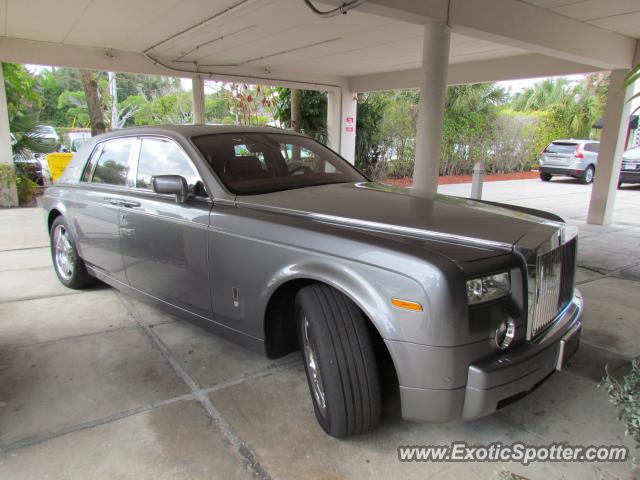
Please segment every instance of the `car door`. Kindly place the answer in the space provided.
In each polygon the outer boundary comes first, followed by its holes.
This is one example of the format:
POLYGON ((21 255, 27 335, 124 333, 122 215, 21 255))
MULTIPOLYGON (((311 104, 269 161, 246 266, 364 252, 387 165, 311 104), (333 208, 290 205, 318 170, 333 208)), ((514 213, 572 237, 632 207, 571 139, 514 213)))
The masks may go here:
POLYGON ((207 240, 210 204, 201 179, 188 156, 176 142, 169 138, 148 136, 139 138, 133 166, 129 181, 131 186, 127 203, 122 208, 120 234, 126 274, 130 286, 166 302, 207 318, 211 318, 211 308, 207 254, 207 240), (156 194, 152 189, 152 176, 165 174, 182 175, 187 181, 191 194, 187 202, 178 205, 174 196, 156 194))
POLYGON ((128 181, 131 160, 135 138, 123 138, 105 141, 97 146, 85 168, 79 188, 69 203, 71 210, 80 253, 85 261, 116 280, 126 282, 120 242, 119 226, 121 205, 126 199, 129 188, 128 181))

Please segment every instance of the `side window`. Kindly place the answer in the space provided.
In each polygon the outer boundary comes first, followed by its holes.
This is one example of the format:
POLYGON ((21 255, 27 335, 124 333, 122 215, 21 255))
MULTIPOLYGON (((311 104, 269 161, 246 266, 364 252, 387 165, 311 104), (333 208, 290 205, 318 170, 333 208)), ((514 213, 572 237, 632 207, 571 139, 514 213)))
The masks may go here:
POLYGON ((92 171, 98 157, 98 153, 100 152, 100 147, 96 147, 91 154, 86 164, 85 165, 81 179, 82 182, 90 182, 91 178, 92 171))
POLYGON ((133 142, 127 139, 125 140, 113 140, 105 143, 98 159, 96 167, 91 182, 96 183, 120 186, 127 186, 127 176, 129 168, 129 157, 133 142))
POLYGON ((145 138, 142 142, 138 163, 138 168, 136 176, 136 188, 152 190, 152 177, 156 175, 179 175, 185 178, 189 186, 191 192, 200 195, 204 186, 198 174, 189 162, 183 151, 174 143, 168 140, 145 138))

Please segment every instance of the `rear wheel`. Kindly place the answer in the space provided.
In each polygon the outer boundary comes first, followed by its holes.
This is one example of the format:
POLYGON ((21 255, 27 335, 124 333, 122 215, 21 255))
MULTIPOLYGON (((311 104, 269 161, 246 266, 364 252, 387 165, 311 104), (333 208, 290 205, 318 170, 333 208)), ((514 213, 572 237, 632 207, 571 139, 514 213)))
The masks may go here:
POLYGON ((593 166, 588 166, 583 172, 579 179, 580 183, 584 184, 588 184, 592 183, 594 178, 595 170, 593 166))
POLYGON ((547 182, 551 180, 552 179, 552 175, 548 173, 541 172, 539 175, 541 180, 547 182))
POLYGON ((314 284, 300 290, 296 297, 296 310, 299 339, 316 417, 324 431, 334 437, 346 437, 363 433, 377 426, 381 416, 381 396, 378 372, 371 339, 364 314, 349 298, 328 285, 314 284))
POLYGON ((55 271, 61 283, 69 288, 78 289, 94 284, 97 280, 87 272, 84 262, 80 257, 76 248, 75 243, 64 217, 58 216, 53 222, 50 233, 51 251, 52 258, 55 271))

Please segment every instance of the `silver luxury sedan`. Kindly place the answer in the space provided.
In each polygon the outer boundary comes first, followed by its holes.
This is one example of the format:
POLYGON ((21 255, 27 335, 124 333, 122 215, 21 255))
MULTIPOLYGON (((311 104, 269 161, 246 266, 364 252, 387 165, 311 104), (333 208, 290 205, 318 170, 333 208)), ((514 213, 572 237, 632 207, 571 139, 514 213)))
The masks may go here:
POLYGON ((222 126, 166 126, 126 129, 95 137, 78 151, 62 177, 44 195, 54 268, 61 282, 70 288, 83 288, 98 279, 207 328, 246 347, 275 358, 299 349, 302 353, 315 414, 322 428, 333 437, 346 437, 372 429, 380 422, 384 389, 397 391, 403 418, 437 422, 484 416, 522 396, 565 365, 579 346, 583 302, 574 285, 577 232, 554 215, 530 209, 440 195, 433 196, 372 182, 332 151, 308 137, 278 129, 222 126))

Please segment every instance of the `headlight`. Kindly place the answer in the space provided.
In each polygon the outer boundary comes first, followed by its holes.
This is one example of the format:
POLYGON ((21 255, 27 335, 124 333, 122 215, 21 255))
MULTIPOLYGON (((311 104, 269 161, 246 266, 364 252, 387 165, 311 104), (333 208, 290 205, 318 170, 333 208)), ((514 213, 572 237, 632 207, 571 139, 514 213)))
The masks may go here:
POLYGON ((470 305, 481 303, 500 298, 508 294, 510 290, 510 274, 507 272, 497 274, 468 280, 466 283, 468 303, 470 305))

